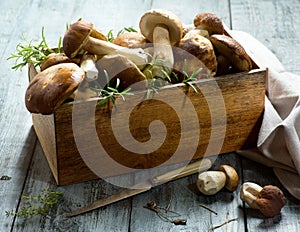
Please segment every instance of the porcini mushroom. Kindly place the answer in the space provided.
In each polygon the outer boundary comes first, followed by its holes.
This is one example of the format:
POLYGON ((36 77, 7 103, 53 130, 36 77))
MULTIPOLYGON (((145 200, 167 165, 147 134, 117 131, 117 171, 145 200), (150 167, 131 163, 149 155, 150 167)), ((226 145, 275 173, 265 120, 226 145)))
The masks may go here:
POLYGON ((31 81, 26 91, 25 98, 25 103, 28 111, 32 113, 51 114, 77 89, 79 85, 85 77, 85 73, 79 66, 74 63, 65 63, 61 64, 54 65, 37 74, 31 81))
POLYGON ((225 173, 218 171, 207 171, 205 172, 199 174, 196 184, 201 193, 202 193, 205 195, 213 195, 220 191, 225 185, 226 180, 226 176, 225 173))
POLYGON ((99 70, 98 82, 103 86, 107 85, 104 69, 108 75, 110 79, 110 86, 114 87, 117 79, 119 79, 120 83, 118 89, 120 91, 124 90, 129 87, 133 90, 137 90, 146 89, 146 78, 144 74, 140 70, 131 60, 126 57, 119 54, 115 54, 111 55, 106 55, 104 56, 96 62, 97 69, 99 70))
POLYGON ((146 46, 147 42, 146 38, 140 33, 138 32, 124 32, 116 37, 112 42, 117 45, 124 47, 131 48, 143 48, 146 46))
POLYGON ((241 200, 245 201, 250 207, 255 209, 259 209, 264 216, 269 217, 273 217, 279 214, 281 210, 285 203, 285 198, 283 193, 277 186, 269 185, 262 187, 254 183, 250 182, 245 182, 241 187, 240 192, 240 196, 241 200))
POLYGON ((191 33, 190 31, 184 38, 180 40, 178 47, 182 49, 191 54, 197 58, 202 62, 204 67, 209 70, 209 74, 213 76, 216 74, 217 68, 217 61, 212 43, 206 38, 196 33, 191 33))
POLYGON ((82 49, 96 55, 117 54, 115 53, 121 54, 125 56, 131 60, 136 64, 142 66, 147 63, 147 56, 141 48, 131 49, 119 46, 110 42, 96 38, 92 36, 95 32, 95 28, 92 23, 87 21, 82 20, 74 23, 70 26, 68 30, 65 34, 63 40, 63 47, 65 52, 67 56, 71 57, 75 57, 78 52, 82 49))
POLYGON ((205 194, 206 195, 213 195, 220 191, 224 186, 227 189, 232 192, 236 190, 238 185, 238 175, 234 168, 228 165, 222 165, 219 167, 219 171, 207 171, 199 174, 196 184, 201 193, 205 194))
MULTIPOLYGON (((178 43, 182 37, 183 29, 182 24, 180 20, 176 15, 169 11, 160 9, 154 9, 148 11, 144 13, 140 20, 139 25, 141 33, 146 37, 146 39, 153 43, 154 49, 153 58, 152 62, 157 66, 161 68, 170 75, 174 63, 174 59, 172 50, 172 46, 178 43)), ((160 69, 153 69, 154 76, 164 77, 164 75, 160 69)))
POLYGON ((238 175, 235 169, 232 167, 228 165, 221 165, 219 168, 220 171, 224 172, 226 176, 226 180, 225 187, 226 189, 232 192, 236 190, 238 186, 239 180, 238 175))
POLYGON ((63 53, 50 53, 42 62, 41 67, 41 71, 42 71, 51 66, 62 63, 66 63, 75 62, 76 64, 76 60, 75 59, 71 59, 68 57, 63 53))
POLYGON ((198 29, 203 29, 208 31, 210 35, 213 34, 222 34, 224 33, 224 29, 222 21, 218 16, 213 13, 202 12, 204 13, 202 13, 197 14, 194 18, 194 26, 198 29))
POLYGON ((242 46, 234 39, 228 36, 224 35, 215 34, 210 36, 210 40, 218 52, 224 56, 231 61, 232 64, 237 70, 242 71, 248 71, 252 69, 252 63, 250 58, 242 46))

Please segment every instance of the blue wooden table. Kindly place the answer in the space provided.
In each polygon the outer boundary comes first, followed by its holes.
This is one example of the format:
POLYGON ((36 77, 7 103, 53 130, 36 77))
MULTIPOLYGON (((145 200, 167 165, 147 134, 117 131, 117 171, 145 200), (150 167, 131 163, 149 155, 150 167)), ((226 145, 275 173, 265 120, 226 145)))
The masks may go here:
POLYGON ((234 153, 219 155, 212 166, 216 168, 221 164, 228 163, 236 168, 240 176, 240 184, 246 181, 253 181, 261 185, 272 184, 282 188, 287 198, 287 202, 280 215, 274 218, 266 219, 256 211, 246 208, 239 198, 239 192, 230 193, 224 190, 213 196, 206 197, 195 190, 197 174, 158 186, 147 192, 77 217, 67 218, 66 213, 99 199, 117 192, 119 188, 100 179, 83 183, 66 186, 57 186, 52 175, 40 144, 32 126, 31 116, 24 106, 24 94, 28 85, 27 70, 15 71, 11 69, 13 61, 7 59, 11 53, 15 52, 16 45, 22 41, 22 34, 31 39, 40 39, 41 30, 44 26, 47 39, 52 46, 56 46, 58 38, 63 35, 67 23, 71 23, 81 18, 91 21, 103 31, 107 32, 111 29, 116 32, 124 27, 132 26, 137 29, 140 16, 147 10, 153 8, 163 8, 173 11, 186 24, 192 23, 192 19, 198 12, 215 12, 231 29, 242 30, 251 34, 273 51, 288 71, 300 74, 300 0, 248 0, 244 1, 234 0, 212 1, 196 0, 170 0, 166 1, 146 0, 111 1, 93 0, 19 0, 9 1, 3 0, 0 4, 0 22, 1 26, 0 39, 0 152, 0 188, 0 200, 0 231, 150 231, 209 231, 211 227, 218 225, 229 219, 236 219, 214 231, 300 231, 300 202, 292 197, 281 185, 270 168, 241 157, 234 153), (21 198, 22 194, 34 196, 40 194, 43 189, 62 192, 63 195, 58 202, 48 213, 28 219, 16 216, 6 216, 4 211, 18 211, 25 205, 26 199, 21 198), (158 217, 155 213, 142 206, 153 200, 160 206, 165 207, 171 198, 170 209, 180 213, 187 221, 187 225, 175 225, 158 217), (199 205, 204 204, 217 212, 217 215, 199 205))

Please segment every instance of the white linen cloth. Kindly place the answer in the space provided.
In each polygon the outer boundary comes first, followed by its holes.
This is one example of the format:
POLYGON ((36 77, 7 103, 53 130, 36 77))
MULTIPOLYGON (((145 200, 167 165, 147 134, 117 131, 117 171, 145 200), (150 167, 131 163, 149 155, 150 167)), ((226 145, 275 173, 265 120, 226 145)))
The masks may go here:
POLYGON ((247 33, 239 31, 231 31, 233 37, 239 42, 258 65, 262 68, 268 68, 268 73, 266 83, 265 109, 263 119, 258 138, 257 148, 250 150, 237 151, 239 154, 273 168, 275 174, 286 189, 295 197, 300 199, 300 109, 300 76, 287 72, 279 61, 272 52, 267 49, 264 45, 247 33))

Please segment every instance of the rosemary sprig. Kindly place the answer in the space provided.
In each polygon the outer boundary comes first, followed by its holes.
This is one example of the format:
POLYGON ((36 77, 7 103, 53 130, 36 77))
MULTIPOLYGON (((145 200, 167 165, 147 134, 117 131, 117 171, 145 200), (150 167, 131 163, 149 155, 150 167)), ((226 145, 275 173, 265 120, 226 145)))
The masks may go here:
POLYGON ((131 88, 127 88, 124 90, 119 92, 120 80, 119 78, 116 79, 116 83, 114 87, 112 86, 110 86, 110 79, 108 74, 106 70, 104 70, 104 72, 106 80, 106 88, 101 88, 101 87, 98 83, 99 88, 95 88, 91 87, 90 89, 98 93, 101 98, 102 96, 102 98, 98 103, 98 105, 101 105, 107 102, 111 99, 112 103, 115 104, 116 98, 120 96, 123 100, 124 102, 125 100, 125 96, 130 96, 134 94, 130 92, 131 90, 131 88))
MULTIPOLYGON (((191 75, 188 74, 187 69, 187 63, 186 59, 184 59, 183 70, 182 69, 183 78, 181 81, 177 74, 173 71, 170 75, 163 69, 161 59, 157 58, 154 58, 147 64, 145 70, 144 68, 143 72, 147 79, 151 80, 153 81, 148 82, 148 87, 147 96, 148 98, 155 85, 155 80, 160 79, 170 83, 172 82, 172 79, 175 79, 177 83, 181 82, 190 87, 194 90, 195 93, 199 93, 195 86, 190 82, 192 82, 197 80, 197 75, 202 71, 202 67, 195 71, 193 71, 191 75), (159 69, 162 74, 162 76, 157 76, 153 74, 154 72, 152 71, 159 69)), ((155 91, 156 93, 158 89, 157 86, 155 87, 156 91, 155 91)), ((151 57, 150 53, 149 56, 151 57)))
POLYGON ((56 204, 63 193, 58 191, 49 191, 44 189, 43 191, 42 189, 42 194, 37 195, 39 196, 34 196, 22 195, 22 199, 24 199, 28 201, 25 206, 21 208, 18 212, 12 211, 6 211, 6 216, 19 216, 25 218, 25 219, 30 218, 34 216, 46 213, 56 204), (36 204, 40 205, 36 207, 35 206, 36 204))
MULTIPOLYGON (((42 39, 39 43, 35 44, 33 43, 38 41, 34 40, 28 40, 22 33, 22 38, 25 43, 26 44, 19 43, 16 47, 16 53, 10 55, 7 59, 15 59, 15 65, 11 68, 15 70, 21 69, 20 70, 29 63, 33 63, 35 67, 40 66, 43 61, 50 53, 54 53, 54 51, 49 47, 45 37, 44 31, 44 27, 42 27, 42 39)), ((61 52, 61 43, 62 41, 61 36, 58 43, 58 52, 61 52)))

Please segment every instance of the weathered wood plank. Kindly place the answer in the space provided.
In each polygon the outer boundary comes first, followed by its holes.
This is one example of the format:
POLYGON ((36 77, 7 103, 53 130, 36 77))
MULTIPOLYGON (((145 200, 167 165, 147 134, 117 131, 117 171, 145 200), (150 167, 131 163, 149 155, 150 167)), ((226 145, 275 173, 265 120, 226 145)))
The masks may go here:
POLYGON ((4 175, 11 177, 11 180, 0 180, 0 193, 1 199, 0 206, 1 210, 0 225, 0 231, 9 231, 13 223, 14 217, 5 217, 5 210, 16 210, 28 168, 36 141, 36 136, 32 128, 32 124, 30 119, 30 115, 24 107, 24 91, 28 83, 26 76, 26 69, 21 72, 15 72, 10 69, 12 62, 6 61, 10 54, 14 51, 20 37, 20 29, 21 25, 19 23, 20 19, 16 15, 23 17, 25 15, 23 11, 25 5, 23 1, 5 1, 1 3, 0 13, 2 29, 0 39, 0 129, 0 171, 0 177, 4 175))
MULTIPOLYGON (((55 1, 16 1, 1 1, 0 17, 6 26, 1 32, 0 45, 0 127, 1 175, 8 175, 13 178, 6 182, 0 180, 0 194, 3 200, 0 208, 4 210, 11 210, 17 207, 28 165, 29 165, 36 138, 31 127, 31 119, 24 106, 23 97, 27 82, 25 70, 16 73, 7 68, 13 63, 6 61, 6 57, 13 51, 17 43, 21 41, 20 35, 23 31, 27 38, 40 38, 41 27, 45 26, 46 37, 50 39, 50 45, 56 45, 58 37, 63 35, 65 28, 65 23, 70 23, 81 17, 93 21, 97 27, 105 32, 112 28, 116 32, 124 26, 133 26, 137 28, 138 17, 146 10, 152 8, 165 8, 171 5, 170 10, 174 10, 184 21, 189 21, 190 17, 201 11, 208 11, 215 12, 225 20, 226 24, 230 26, 229 1, 152 1, 131 1, 55 1), (17 25, 17 21, 22 22, 22 27, 17 25), (188 7, 191 11, 183 13, 188 7)), ((24 190, 25 194, 37 195, 43 188, 62 191, 64 195, 63 199, 48 215, 24 221, 18 217, 12 231, 82 231, 163 231, 167 230, 176 231, 201 231, 226 220, 226 212, 230 213, 229 218, 239 216, 238 221, 228 224, 228 231, 244 231, 243 214, 237 193, 231 194, 223 190, 215 196, 207 198, 191 191, 190 187, 194 186, 196 175, 161 186, 155 188, 151 191, 133 198, 133 211, 130 216, 131 200, 126 200, 93 212, 72 219, 64 220, 65 213, 117 191, 117 187, 98 181, 63 187, 56 186, 40 145, 37 145, 24 190), (143 208, 144 204, 151 200, 156 200, 159 205, 164 206, 169 202, 169 192, 173 193, 172 209, 179 212, 188 219, 188 226, 175 226, 167 222, 163 222, 153 213, 143 208), (200 202, 209 206, 219 212, 217 216, 198 206, 200 202)), ((272 41, 266 45, 275 52, 288 70, 299 73, 298 61, 299 27, 299 3, 295 0, 287 1, 244 1, 245 4, 232 0, 232 7, 233 28, 247 31, 262 41, 272 41), (268 13, 270 9, 279 15, 268 13), (288 25, 291 31, 286 31, 288 25), (263 21, 269 22, 264 26, 263 21)), ((283 211, 281 221, 275 224, 268 220, 251 216, 251 212, 247 212, 248 231, 298 231, 299 211, 299 203, 288 195, 288 202, 283 211)), ((272 181, 272 176, 263 165, 257 170, 257 164, 243 161, 245 180, 251 180, 258 172, 261 183, 277 183, 276 179, 272 181)), ((235 166, 241 175, 241 165, 236 155, 225 155, 218 158, 215 164, 228 162, 235 166)), ((0 217, 0 231, 10 231, 14 218, 0 217)), ((226 230, 224 226, 220 231, 226 230)), ((24 204, 22 200, 20 207, 24 204)))
MULTIPOLYGON (((230 218, 239 218, 235 222, 228 224, 228 231, 244 231, 244 226, 242 213, 238 206, 238 192, 233 192, 233 193, 223 190, 212 196, 206 196, 200 193, 195 185, 197 177, 197 175, 192 175, 192 176, 171 182, 154 188, 150 191, 142 194, 133 198, 132 212, 131 217, 132 218, 130 227, 131 231, 145 231, 150 228, 156 231, 208 231, 212 227, 220 224, 226 221, 226 215, 228 212, 230 218), (153 212, 144 208, 147 203, 153 201, 160 207, 166 207, 172 198, 170 209, 181 214, 181 216, 176 218, 187 218, 187 225, 175 225, 167 221, 164 221, 153 212), (204 204, 217 212, 218 216, 201 207, 200 204, 204 204)), ((212 170, 217 170, 220 164, 228 164, 234 167, 240 176, 241 174, 241 167, 239 159, 236 159, 236 155, 233 153, 231 154, 221 155, 217 157, 212 157, 213 164, 212 170)))
POLYGON ((284 1, 286 0, 266 1, 245 0, 247 1, 231 0, 232 22, 233 29, 246 31, 266 45, 277 57, 282 63, 287 70, 300 75, 300 66, 299 68, 300 58, 299 54, 300 48, 300 19, 299 15, 300 9, 300 4, 298 0, 284 1))
MULTIPOLYGON (((128 231, 131 206, 131 200, 122 201, 113 205, 105 207, 87 214, 72 218, 67 218, 65 214, 90 203, 96 200, 110 195, 119 190, 119 188, 102 180, 92 181, 63 187, 59 187, 56 185, 48 164, 39 143, 37 143, 37 148, 35 151, 26 183, 23 194, 34 196, 41 194, 44 189, 51 191, 59 191, 63 193, 63 196, 57 205, 46 215, 40 215, 26 220, 20 217, 17 217, 13 227, 15 231, 93 231, 128 231)), ((25 205, 26 200, 22 200, 19 210, 25 205)))

